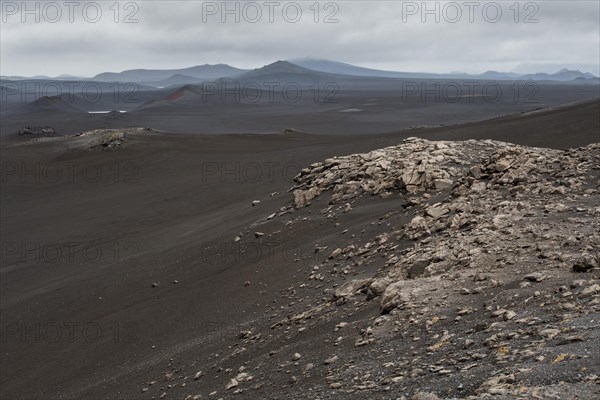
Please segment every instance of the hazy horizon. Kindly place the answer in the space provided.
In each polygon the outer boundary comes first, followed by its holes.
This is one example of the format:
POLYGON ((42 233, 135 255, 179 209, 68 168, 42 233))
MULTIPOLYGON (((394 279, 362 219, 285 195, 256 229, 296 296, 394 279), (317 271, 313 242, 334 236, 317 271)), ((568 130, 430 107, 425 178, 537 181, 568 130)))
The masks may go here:
MULTIPOLYGON (((359 67, 377 70, 398 72, 417 73, 447 74, 464 73, 475 75, 482 74, 488 71, 495 71, 505 73, 513 73, 523 75, 537 73, 542 73, 553 74, 563 69, 574 70, 578 70, 584 73, 590 73, 596 76, 600 76, 600 66, 570 64, 562 65, 545 65, 541 64, 525 65, 520 65, 512 70, 501 70, 492 68, 475 72, 457 71, 400 70, 395 70, 357 63, 351 63, 343 61, 330 59, 322 59, 314 57, 296 57, 285 61, 293 62, 301 60, 329 61, 353 65, 359 67)), ((2 73, 2 76, 14 76, 30 78, 41 77, 51 77, 55 78, 62 77, 92 78, 102 73, 118 73, 130 70, 176 70, 205 65, 215 65, 222 64, 237 68, 250 70, 268 65, 283 59, 275 59, 277 60, 267 61, 254 65, 246 66, 242 66, 221 62, 201 62, 190 65, 179 65, 154 67, 150 65, 139 66, 134 68, 105 70, 89 75, 84 75, 74 74, 67 71, 57 75, 46 74, 42 73, 31 75, 7 74, 2 73)))

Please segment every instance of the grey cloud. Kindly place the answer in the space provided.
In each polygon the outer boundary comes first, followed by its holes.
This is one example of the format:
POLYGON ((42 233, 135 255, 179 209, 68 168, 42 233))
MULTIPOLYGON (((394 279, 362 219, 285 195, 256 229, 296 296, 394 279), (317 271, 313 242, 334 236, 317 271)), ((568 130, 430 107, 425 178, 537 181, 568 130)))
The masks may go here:
MULTIPOLYGON (((350 62, 370 67, 410 71, 446 72, 451 71, 482 72, 487 69, 509 70, 581 64, 597 75, 600 56, 599 2, 593 1, 554 1, 520 2, 519 24, 513 21, 514 14, 509 8, 514 2, 499 2, 504 14, 497 23, 487 22, 479 11, 487 2, 481 2, 475 13, 475 22, 467 21, 465 2, 457 2, 464 14, 458 23, 435 23, 430 14, 426 23, 421 22, 420 12, 403 21, 402 10, 412 2, 390 1, 346 1, 330 2, 340 7, 335 16, 340 22, 328 24, 322 23, 323 18, 336 8, 323 9, 328 2, 320 2, 319 24, 313 21, 314 13, 309 8, 314 2, 300 2, 304 14, 298 23, 285 21, 280 11, 275 13, 275 22, 269 23, 264 5, 262 19, 256 23, 242 21, 222 23, 219 14, 202 18, 203 3, 198 1, 138 1, 139 10, 135 16, 140 23, 114 23, 112 11, 108 9, 112 2, 101 2, 104 17, 94 25, 79 18, 74 24, 62 20, 57 23, 21 23, 18 16, 6 16, 7 22, 1 25, 1 74, 6 75, 57 75, 63 73, 91 75, 104 71, 117 71, 132 68, 173 68, 208 63, 228 63, 240 67, 256 67, 280 59, 308 56, 350 62), (540 7, 535 16, 540 22, 527 24, 521 21, 532 9, 524 9, 527 2, 540 7)), ((450 2, 438 2, 441 9, 450 2)), ((122 8, 119 17, 123 18, 127 13, 122 8)), ((421 1, 411 3, 420 7, 421 1)), ((285 1, 276 9, 281 10, 285 1)))

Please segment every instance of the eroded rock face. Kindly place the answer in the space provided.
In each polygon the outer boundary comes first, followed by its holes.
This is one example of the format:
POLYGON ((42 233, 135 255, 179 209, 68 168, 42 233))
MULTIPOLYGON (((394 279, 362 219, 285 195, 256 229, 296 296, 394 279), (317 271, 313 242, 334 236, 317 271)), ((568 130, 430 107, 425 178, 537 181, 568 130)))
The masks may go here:
POLYGON ((361 289, 365 288, 371 283, 371 279, 359 279, 357 280, 350 281, 343 285, 335 291, 334 295, 336 298, 340 298, 347 297, 351 296, 361 289))
MULTIPOLYGON (((516 257, 549 257, 558 253, 549 249, 559 249, 568 232, 556 232, 555 240, 546 240, 548 249, 530 247, 524 242, 548 229, 540 225, 540 218, 551 214, 572 211, 591 214, 597 222, 600 206, 585 199, 598 193, 600 160, 600 144, 594 144, 583 148, 564 151, 527 147, 494 141, 436 142, 412 138, 400 145, 365 153, 330 159, 312 165, 296 177, 297 185, 293 188, 295 208, 303 208, 317 197, 329 194, 329 204, 334 205, 353 200, 365 195, 389 196, 423 192, 433 195, 442 191, 451 193, 443 202, 422 205, 422 210, 399 232, 404 239, 418 240, 435 232, 445 232, 450 238, 439 237, 434 247, 444 255, 439 259, 424 251, 430 262, 423 272, 430 275, 465 263, 474 267, 490 262, 488 246, 495 245, 498 252, 516 257), (584 199, 581 207, 574 206, 578 199, 584 199)), ((574 264, 574 271, 585 271, 598 266, 594 256, 581 256, 574 264)), ((416 260, 409 250, 395 268, 406 268, 416 260)), ((597 231, 590 229, 585 232, 597 238, 597 231)), ((424 256, 421 248, 418 257, 424 256)))
POLYGON ((336 204, 353 199, 365 193, 384 196, 391 192, 408 193, 454 189, 454 193, 458 195, 485 191, 492 185, 501 185, 509 188, 526 185, 537 193, 562 194, 583 182, 577 182, 576 177, 593 166, 594 158, 593 154, 598 152, 598 143, 582 149, 564 151, 527 147, 489 140, 457 142, 446 141, 436 142, 415 138, 405 139, 403 144, 366 153, 328 159, 321 163, 316 163, 305 169, 295 178, 296 185, 293 189, 295 207, 300 208, 309 204, 311 200, 325 192, 330 191, 330 204, 336 204), (557 182, 549 180, 551 176, 561 180, 557 182))
POLYGON ((450 142, 430 142, 413 138, 405 140, 404 144, 370 152, 365 154, 358 154, 326 160, 302 171, 296 179, 297 185, 293 190, 296 197, 295 206, 299 208, 305 206, 302 194, 307 193, 306 197, 313 198, 322 192, 332 190, 330 205, 353 199, 363 193, 369 193, 375 195, 384 195, 389 192, 400 191, 415 192, 431 189, 443 190, 452 186, 453 178, 464 173, 462 166, 473 163, 476 154, 470 153, 462 154, 461 148, 450 142))
MULTIPOLYGON (((381 311, 386 313, 408 301, 402 282, 408 277, 437 275, 461 268, 489 267, 500 260, 504 263, 533 262, 538 259, 573 259, 573 271, 584 272, 599 267, 595 255, 572 253, 560 250, 571 235, 569 226, 557 226, 553 231, 545 220, 550 215, 576 213, 571 218, 588 214, 593 222, 581 230, 591 242, 590 248, 597 253, 599 242, 600 203, 590 201, 590 197, 598 198, 600 167, 600 144, 565 151, 526 147, 496 141, 434 142, 422 139, 410 138, 400 145, 365 153, 330 159, 312 165, 296 177, 297 185, 293 188, 295 208, 303 208, 319 196, 329 194, 329 204, 336 205, 366 195, 406 195, 412 193, 427 192, 426 197, 445 190, 446 196, 442 202, 421 204, 410 222, 396 231, 396 239, 417 241, 429 237, 427 243, 408 249, 385 275, 376 278, 367 291, 370 298, 381 296, 381 311), (542 246, 533 246, 540 236, 544 238, 542 246), (416 275, 415 263, 420 264, 416 275)), ((367 250, 359 254, 352 251, 348 257, 367 255, 381 249, 375 241, 364 245, 367 250)), ((344 212, 351 210, 348 204, 344 212)))

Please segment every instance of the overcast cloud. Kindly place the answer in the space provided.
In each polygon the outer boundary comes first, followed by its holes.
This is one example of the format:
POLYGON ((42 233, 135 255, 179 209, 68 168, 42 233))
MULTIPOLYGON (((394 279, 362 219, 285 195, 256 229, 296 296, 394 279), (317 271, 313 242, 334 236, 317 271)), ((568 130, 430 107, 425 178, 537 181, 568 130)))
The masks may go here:
POLYGON ((521 1, 516 8, 513 1, 481 2, 456 1, 426 2, 431 14, 423 14, 423 2, 389 1, 324 1, 315 6, 315 1, 280 2, 226 2, 176 1, 122 1, 115 7, 115 1, 80 1, 68 6, 63 2, 27 2, 2 0, 0 63, 1 74, 28 76, 69 74, 89 77, 101 72, 141 68, 177 68, 203 64, 225 63, 241 68, 255 68, 277 60, 304 57, 325 58, 374 68, 404 71, 444 72, 457 71, 480 73, 490 69, 521 72, 552 72, 563 67, 577 68, 598 75, 600 60, 600 1, 521 1), (224 7, 240 11, 224 15, 224 7))

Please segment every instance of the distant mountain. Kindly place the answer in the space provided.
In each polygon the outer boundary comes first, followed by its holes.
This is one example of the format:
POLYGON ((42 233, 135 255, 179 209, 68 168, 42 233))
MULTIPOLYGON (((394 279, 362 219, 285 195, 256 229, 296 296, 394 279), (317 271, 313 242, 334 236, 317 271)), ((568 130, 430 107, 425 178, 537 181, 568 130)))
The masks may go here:
POLYGON ((195 85, 191 84, 186 84, 177 88, 177 87, 161 89, 155 93, 159 94, 159 95, 144 102, 134 109, 136 110, 164 106, 181 106, 192 105, 197 106, 203 104, 208 96, 203 96, 204 86, 203 88, 203 83, 195 85))
POLYGON ((321 59, 301 58, 288 61, 302 67, 317 71, 335 74, 369 77, 380 77, 397 78, 420 77, 425 78, 428 77, 435 77, 437 74, 429 73, 419 73, 403 72, 379 70, 361 67, 350 64, 327 60, 321 59))
POLYGON ((278 61, 271 63, 259 68, 253 70, 246 73, 246 75, 255 74, 287 73, 311 73, 315 71, 314 69, 304 67, 298 64, 287 61, 278 60, 278 61))
POLYGON ((182 69, 159 70, 141 69, 129 70, 117 73, 108 72, 97 75, 92 79, 97 81, 112 82, 130 82, 158 84, 175 76, 183 76, 192 78, 196 80, 205 81, 213 80, 223 77, 228 77, 238 75, 248 71, 241 69, 235 68, 225 64, 210 65, 206 64, 182 69))
POLYGON ((600 64, 570 63, 563 63, 559 64, 555 63, 541 63, 521 63, 512 69, 516 73, 523 75, 536 72, 541 72, 549 74, 552 74, 562 69, 577 70, 584 72, 588 72, 596 76, 600 76, 600 64))
POLYGON ((186 85, 179 88, 165 97, 165 100, 172 102, 184 102, 191 99, 196 100, 198 96, 201 96, 203 92, 203 88, 202 85, 186 85))
POLYGON ((230 81, 234 81, 243 85, 255 83, 260 85, 275 82, 282 86, 289 83, 293 83, 303 85, 310 85, 318 82, 337 81, 344 79, 352 79, 350 76, 325 72, 314 70, 297 65, 288 61, 282 61, 280 60, 275 62, 231 78, 223 78, 217 81, 217 83, 226 83, 230 81))
POLYGON ((160 94, 162 89, 139 83, 132 85, 121 83, 117 85, 113 82, 97 82, 77 80, 70 81, 50 80, 33 80, 29 79, 20 81, 6 80, 0 80, 0 94, 3 101, 0 107, 0 114, 4 115, 21 112, 44 95, 51 99, 58 96, 69 105, 79 110, 87 112, 92 111, 101 111, 118 110, 127 111, 137 107, 160 94))
POLYGON ((483 72, 485 73, 479 75, 479 77, 487 79, 496 80, 507 80, 518 79, 519 75, 520 74, 503 72, 494 71, 490 70, 490 71, 483 72))
POLYGON ((438 79, 475 79, 498 80, 539 80, 562 81, 571 81, 578 78, 591 79, 597 78, 593 74, 589 73, 583 73, 577 70, 564 69, 553 74, 540 73, 523 75, 509 72, 487 71, 482 74, 468 74, 460 72, 453 72, 446 74, 440 74, 417 72, 405 72, 387 71, 360 67, 350 64, 327 60, 319 59, 304 58, 291 60, 294 64, 317 71, 336 74, 369 77, 407 78, 438 79))
MULTIPOLYGON (((341 75, 329 74, 305 68, 286 61, 278 61, 233 77, 224 77, 208 82, 203 82, 199 84, 185 84, 178 88, 174 88, 162 97, 147 102, 141 105, 138 110, 152 107, 175 106, 206 106, 225 102, 232 103, 243 103, 254 104, 258 101, 266 102, 279 99, 287 95, 293 97, 297 95, 292 87, 288 87, 289 93, 284 88, 288 85, 298 85, 302 88, 314 87, 315 83, 322 83, 324 88, 326 83, 356 80, 358 78, 341 75)), ((301 97, 306 101, 313 101, 313 91, 301 97)))
POLYGON ((52 113, 60 112, 80 113, 85 112, 72 105, 67 101, 66 101, 60 96, 44 96, 32 102, 27 104, 18 111, 25 112, 37 112, 35 113, 44 112, 54 112, 52 113))
MULTIPOLYGON (((288 101, 295 96, 294 90, 290 85, 298 85, 304 92, 297 98, 306 101, 313 101, 314 96, 318 94, 320 102, 330 102, 337 99, 337 93, 341 91, 362 90, 385 91, 398 87, 403 83, 395 77, 371 75, 381 72, 386 73, 391 72, 366 69, 346 64, 322 60, 304 60, 303 66, 287 61, 280 60, 262 67, 239 74, 208 81, 192 82, 193 77, 177 74, 161 81, 162 90, 161 95, 144 102, 135 109, 139 110, 155 107, 180 107, 207 106, 219 103, 241 103, 254 104, 261 101, 288 101), (307 68, 306 65, 312 66, 326 71, 307 68)), ((473 75, 457 72, 448 75, 400 73, 411 79, 451 79, 470 80, 475 79, 498 80, 515 80, 520 78, 518 74, 493 71, 488 71, 480 75, 473 75)), ((573 83, 590 84, 589 80, 582 78, 573 83)), ((561 71, 563 80, 571 71, 561 71)))
POLYGON ((62 74, 58 76, 57 79, 72 80, 78 80, 85 79, 79 76, 77 76, 66 74, 62 74))
POLYGON ((296 64, 292 63, 288 61, 283 61, 279 60, 271 64, 266 65, 260 68, 255 69, 240 75, 236 78, 252 78, 257 77, 270 76, 276 74, 292 74, 309 75, 313 74, 318 71, 300 66, 296 64))
POLYGON ((204 79, 197 78, 185 75, 179 74, 174 75, 161 81, 155 82, 156 85, 160 87, 166 87, 182 85, 191 84, 197 84, 201 83, 205 81, 204 79))
POLYGON ((155 87, 167 87, 191 84, 195 85, 204 82, 212 82, 222 79, 226 80, 230 78, 247 81, 268 76, 276 76, 291 75, 316 78, 315 74, 322 78, 326 75, 340 77, 427 79, 474 79, 497 80, 526 80, 573 81, 588 83, 597 79, 593 74, 565 68, 555 73, 536 73, 523 75, 511 72, 487 71, 482 74, 469 74, 461 72, 440 73, 390 71, 367 68, 345 63, 323 59, 307 58, 300 58, 286 61, 279 61, 253 70, 239 69, 226 64, 202 65, 179 69, 135 69, 116 73, 112 72, 101 73, 92 78, 80 78, 70 75, 62 75, 56 78, 41 76, 33 78, 28 78, 17 76, 1 76, 0 80, 22 81, 26 80, 49 81, 59 80, 66 81, 94 81, 104 83, 120 82, 125 83, 133 82, 139 85, 149 85, 155 87))
POLYGON ((541 73, 523 75, 518 79, 535 80, 567 81, 587 79, 592 80, 596 78, 593 74, 589 73, 584 73, 578 70, 570 70, 565 68, 553 74, 541 73))
POLYGON ((86 78, 79 77, 71 75, 66 74, 62 74, 56 77, 52 77, 43 75, 39 75, 31 77, 15 76, 3 76, 5 75, 0 76, 0 80, 22 81, 23 80, 44 80, 48 81, 50 80, 54 81, 57 80, 62 81, 81 80, 85 80, 86 78))

